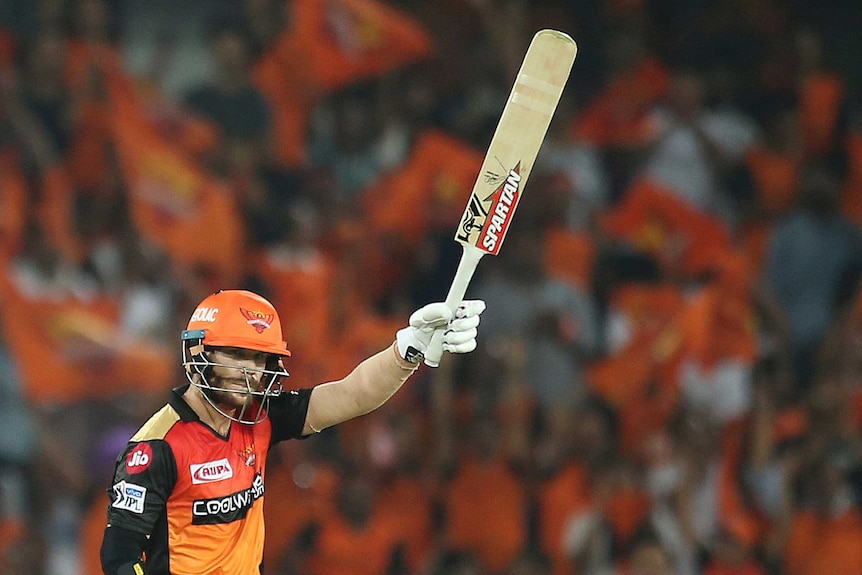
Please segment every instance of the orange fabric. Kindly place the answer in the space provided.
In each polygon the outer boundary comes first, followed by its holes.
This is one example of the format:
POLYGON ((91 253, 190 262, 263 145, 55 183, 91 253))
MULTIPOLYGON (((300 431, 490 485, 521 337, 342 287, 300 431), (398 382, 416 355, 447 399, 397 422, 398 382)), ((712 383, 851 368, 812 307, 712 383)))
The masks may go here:
POLYGON ((754 325, 754 313, 750 301, 742 294, 730 293, 724 288, 713 285, 703 289, 693 298, 684 315, 686 353, 691 357, 695 358, 705 367, 713 367, 719 360, 730 359, 752 363, 756 360, 757 350, 754 325))
POLYGON ((110 126, 110 110, 109 106, 101 102, 89 100, 84 102, 79 106, 71 143, 66 162, 70 177, 76 189, 91 193, 97 190, 103 184, 108 167, 107 160, 111 137, 110 126))
POLYGON ((804 79, 800 90, 799 117, 799 123, 804 148, 808 157, 818 157, 832 150, 835 146, 841 144, 836 139, 837 124, 841 107, 844 100, 846 89, 844 82, 839 75, 822 72, 813 74, 804 79))
POLYGON ((14 154, 0 152, 0 207, 0 264, 10 260, 22 247, 24 228, 27 220, 28 202, 27 194, 28 188, 24 174, 20 171, 17 159, 14 154))
POLYGON ((306 49, 301 55, 302 65, 314 79, 314 84, 333 91, 361 79, 373 77, 415 61, 430 57, 434 49, 431 38, 413 19, 388 5, 374 0, 308 0, 292 3, 292 27, 285 33, 296 35, 306 49))
POLYGON ((657 134, 657 129, 652 123, 649 114, 653 105, 666 95, 670 81, 670 76, 666 68, 658 59, 646 58, 626 73, 612 80, 608 86, 589 106, 573 125, 572 135, 579 139, 585 139, 602 148, 610 146, 636 146, 646 144, 657 134))
POLYGON ((404 543, 408 567, 418 572, 430 556, 433 541, 432 504, 428 494, 418 479, 402 476, 383 484, 379 493, 378 506, 382 513, 390 515, 393 522, 399 525, 399 540, 404 543))
POLYGON ((562 229, 550 229, 545 235, 544 267, 550 277, 554 278, 584 289, 589 289, 591 285, 596 254, 595 246, 588 234, 562 229))
POLYGON ((84 513, 79 531, 81 559, 81 572, 97 574, 102 572, 100 557, 100 550, 104 531, 107 525, 106 509, 111 502, 104 492, 100 492, 84 513))
POLYGON ((416 246, 432 231, 441 227, 451 228, 452 222, 459 220, 482 165, 483 158, 482 154, 464 142, 438 131, 428 130, 418 136, 409 157, 398 170, 370 187, 364 194, 362 200, 366 221, 375 234, 385 235, 403 244, 409 249, 416 246))
POLYGON ((378 575, 386 572, 397 542, 400 528, 394 517, 374 514, 364 528, 357 529, 348 524, 340 515, 334 515, 321 526, 315 551, 310 559, 311 571, 317 575, 378 575))
POLYGON ((65 73, 68 84, 73 91, 91 91, 93 81, 98 78, 94 73, 98 72, 104 75, 100 80, 105 80, 105 76, 122 75, 123 66, 121 53, 118 49, 108 44, 96 45, 90 44, 84 41, 70 41, 67 45, 67 56, 65 73))
POLYGON ((522 549, 526 539, 526 497, 523 484, 506 468, 504 462, 496 461, 484 463, 468 460, 463 463, 451 483, 445 497, 446 531, 449 541, 454 548, 467 550, 476 554, 487 567, 493 571, 500 570, 513 560, 522 549))
POLYGON ((862 515, 855 509, 840 517, 832 519, 819 518, 810 512, 800 512, 793 519, 784 558, 783 572, 789 575, 819 575, 825 573, 832 575, 857 575, 862 572, 862 515))
POLYGON ((29 400, 38 403, 70 402, 85 397, 106 397, 132 389, 139 393, 162 392, 172 383, 175 372, 173 357, 169 350, 125 338, 117 330, 117 308, 113 301, 102 299, 85 302, 68 297, 62 299, 32 300, 19 293, 6 277, 0 278, 0 298, 3 302, 2 327, 5 339, 19 363, 25 393, 29 400))
POLYGON ((742 245, 741 248, 745 253, 748 260, 754 269, 762 269, 774 229, 770 221, 751 222, 740 230, 741 241, 742 245))
POLYGON ((588 473, 581 464, 572 462, 557 473, 540 488, 538 499, 540 518, 540 539, 543 549, 548 555, 552 562, 555 574, 560 575, 566 573, 570 562, 562 548, 563 533, 570 516, 587 508, 590 504, 590 489, 588 473))
POLYGON ((853 221, 857 223, 862 223, 862 135, 854 132, 848 137, 846 149, 849 161, 849 171, 845 187, 842 195, 841 202, 842 209, 845 215, 853 221))
POLYGON ((799 437, 807 431, 809 424, 807 413, 803 408, 788 408, 781 411, 777 416, 774 422, 772 431, 773 441, 777 443, 789 438, 799 437))
POLYGON ((622 488, 613 493, 605 511, 605 515, 613 530, 615 537, 618 541, 631 541, 638 529, 646 520, 651 510, 651 501, 649 495, 642 489, 632 486, 622 488))
POLYGON ((85 254, 74 227, 75 218, 73 205, 75 193, 71 185, 65 168, 58 165, 42 174, 42 199, 38 208, 40 217, 48 242, 68 260, 74 262, 81 262, 85 254))
POLYGON ((730 248, 730 235, 725 225, 718 220, 693 208, 664 187, 648 180, 640 180, 631 186, 620 204, 602 217, 602 223, 606 231, 616 237, 627 240, 637 248, 654 257, 670 272, 695 275, 713 268, 718 257, 730 248))
POLYGON ((307 163, 305 144, 309 128, 310 116, 321 89, 314 84, 314 79, 310 78, 305 63, 305 55, 308 49, 299 38, 292 34, 283 34, 269 51, 265 52, 254 66, 253 73, 253 82, 269 102, 272 115, 272 127, 275 153, 277 160, 285 167, 302 167, 307 163))
POLYGON ((16 48, 15 42, 10 33, 3 29, 0 29, 0 67, 9 66, 14 65, 14 60, 16 48))
POLYGON ((300 167, 306 164, 305 142, 309 127, 310 115, 317 101, 328 91, 333 91, 360 80, 373 77, 431 55, 433 49, 430 37, 412 20, 391 7, 373 0, 309 0, 291 3, 291 25, 259 59, 253 73, 254 82, 269 101, 273 115, 273 134, 277 158, 283 166, 300 167))
POLYGON ((326 363, 330 360, 328 350, 332 309, 332 292, 335 273, 333 264, 321 255, 308 260, 294 261, 288 257, 282 258, 276 253, 263 253, 257 270, 261 277, 272 289, 272 299, 276 309, 280 311, 284 338, 293 353, 287 369, 303 381, 322 381, 326 374, 326 363))
POLYGON ((397 330, 406 325, 406 317, 389 317, 370 314, 364 309, 352 309, 343 320, 332 327, 329 352, 326 358, 326 371, 323 380, 328 381, 340 379, 349 374, 358 363, 385 348, 393 344, 397 330))
POLYGON ((626 316, 632 333, 630 340, 624 348, 613 354, 590 364, 586 372, 587 380, 595 391, 613 405, 622 406, 644 400, 658 367, 675 355, 682 341, 682 332, 676 319, 684 309, 683 295, 677 286, 666 284, 656 286, 633 284, 619 288, 611 297, 610 308, 626 316))
POLYGON ((636 401, 630 401, 620 408, 618 413, 620 425, 620 447, 623 453, 633 457, 642 452, 644 443, 651 437, 663 431, 678 410, 679 391, 675 387, 655 385, 648 395, 641 397, 636 401))
POLYGON ((243 271, 244 224, 234 195, 197 166, 178 149, 165 141, 144 116, 128 83, 121 77, 110 77, 112 109, 112 129, 123 174, 129 189, 130 208, 133 220, 140 233, 166 251, 177 263, 191 267, 201 266, 215 273, 222 285, 237 284, 243 271))
POLYGON ((771 215, 787 213, 795 201, 798 173, 798 166, 795 158, 777 153, 763 148, 753 148, 746 156, 746 162, 751 172, 760 207, 771 215))
POLYGON ((304 462, 305 470, 309 475, 303 476, 302 471, 298 466, 290 464, 270 465, 267 470, 266 485, 268 493, 277 495, 267 498, 264 507, 265 522, 270 527, 265 530, 265 549, 264 556, 266 573, 275 573, 284 554, 304 529, 316 522, 326 522, 334 512, 334 502, 338 484, 337 473, 329 467, 315 463, 304 462), (295 474, 300 477, 299 481, 304 482, 302 487, 298 486, 295 474))

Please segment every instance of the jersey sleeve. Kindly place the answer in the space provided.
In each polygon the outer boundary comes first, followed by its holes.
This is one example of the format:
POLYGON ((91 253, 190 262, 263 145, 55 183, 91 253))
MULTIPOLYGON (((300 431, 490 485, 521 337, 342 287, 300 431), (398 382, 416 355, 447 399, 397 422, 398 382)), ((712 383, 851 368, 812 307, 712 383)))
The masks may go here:
POLYGON ((165 440, 151 440, 129 443, 117 459, 112 487, 109 491, 108 524, 121 527, 133 532, 150 535, 156 521, 165 510, 166 502, 172 491, 177 479, 177 466, 172 450, 165 440))
POLYGON ((282 393, 277 397, 271 398, 268 407, 268 414, 272 428, 271 444, 282 441, 301 437, 307 414, 311 389, 300 389, 282 393))

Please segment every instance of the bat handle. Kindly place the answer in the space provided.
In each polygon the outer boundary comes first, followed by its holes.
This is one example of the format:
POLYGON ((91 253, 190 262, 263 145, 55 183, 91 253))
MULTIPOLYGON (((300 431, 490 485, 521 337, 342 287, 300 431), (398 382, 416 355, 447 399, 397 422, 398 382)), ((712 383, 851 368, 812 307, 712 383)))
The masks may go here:
MULTIPOLYGON (((487 253, 469 244, 462 244, 463 252, 455 275, 444 303, 454 312, 462 302, 471 279, 482 256, 487 253)), ((432 339, 424 355, 424 363, 431 367, 437 367, 442 357, 443 352, 442 345, 443 329, 439 329, 433 334, 432 339)))

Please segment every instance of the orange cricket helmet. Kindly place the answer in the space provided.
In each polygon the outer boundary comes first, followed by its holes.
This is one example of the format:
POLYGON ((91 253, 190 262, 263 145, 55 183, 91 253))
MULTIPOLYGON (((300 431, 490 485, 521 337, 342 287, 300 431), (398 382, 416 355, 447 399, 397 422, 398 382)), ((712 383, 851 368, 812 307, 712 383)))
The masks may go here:
POLYGON ((207 297, 194 310, 186 329, 182 331, 183 349, 182 360, 189 383, 202 390, 204 398, 218 412, 232 420, 247 424, 255 424, 265 419, 268 400, 282 394, 282 380, 289 376, 282 362, 283 357, 291 355, 283 338, 279 317, 273 305, 263 297, 246 290, 222 290, 207 297), (226 347, 247 349, 268 354, 265 368, 242 367, 229 363, 218 363, 212 359, 208 349, 213 347, 226 347), (246 383, 245 389, 230 388, 220 385, 212 370, 216 367, 239 370, 246 383), (240 393, 246 397, 245 404, 238 414, 225 411, 216 396, 217 392, 226 393, 240 393))
POLYGON ((192 332, 203 331, 202 343, 207 346, 236 347, 285 356, 291 355, 283 338, 279 316, 273 305, 260 295, 244 290, 221 290, 205 298, 195 309, 183 334, 183 339, 198 339, 186 337, 192 332))

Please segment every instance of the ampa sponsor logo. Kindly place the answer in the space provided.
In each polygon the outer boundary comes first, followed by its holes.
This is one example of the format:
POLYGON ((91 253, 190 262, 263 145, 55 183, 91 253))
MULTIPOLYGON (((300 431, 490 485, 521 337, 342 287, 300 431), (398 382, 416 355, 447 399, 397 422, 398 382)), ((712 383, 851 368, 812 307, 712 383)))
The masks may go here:
POLYGON ((216 320, 216 316, 219 312, 219 308, 201 307, 197 307, 191 317, 190 322, 203 322, 214 323, 216 320))
POLYGON ((144 504, 147 490, 146 487, 124 481, 121 481, 113 486, 113 498, 112 507, 129 511, 134 513, 141 514, 144 512, 144 504))
POLYGON ((203 525, 224 524, 239 520, 244 519, 256 500, 264 495, 264 485, 261 473, 256 473, 252 485, 245 489, 222 497, 194 501, 192 505, 193 517, 191 522, 195 525, 203 525))
POLYGON ((142 472, 148 468, 153 458, 153 452, 151 446, 146 443, 140 443, 128 453, 126 460, 126 469, 128 473, 133 474, 142 472))
POLYGON ((227 458, 224 458, 219 460, 208 462, 201 464, 194 464, 190 465, 190 470, 193 484, 200 484, 221 481, 233 477, 233 470, 227 458))

